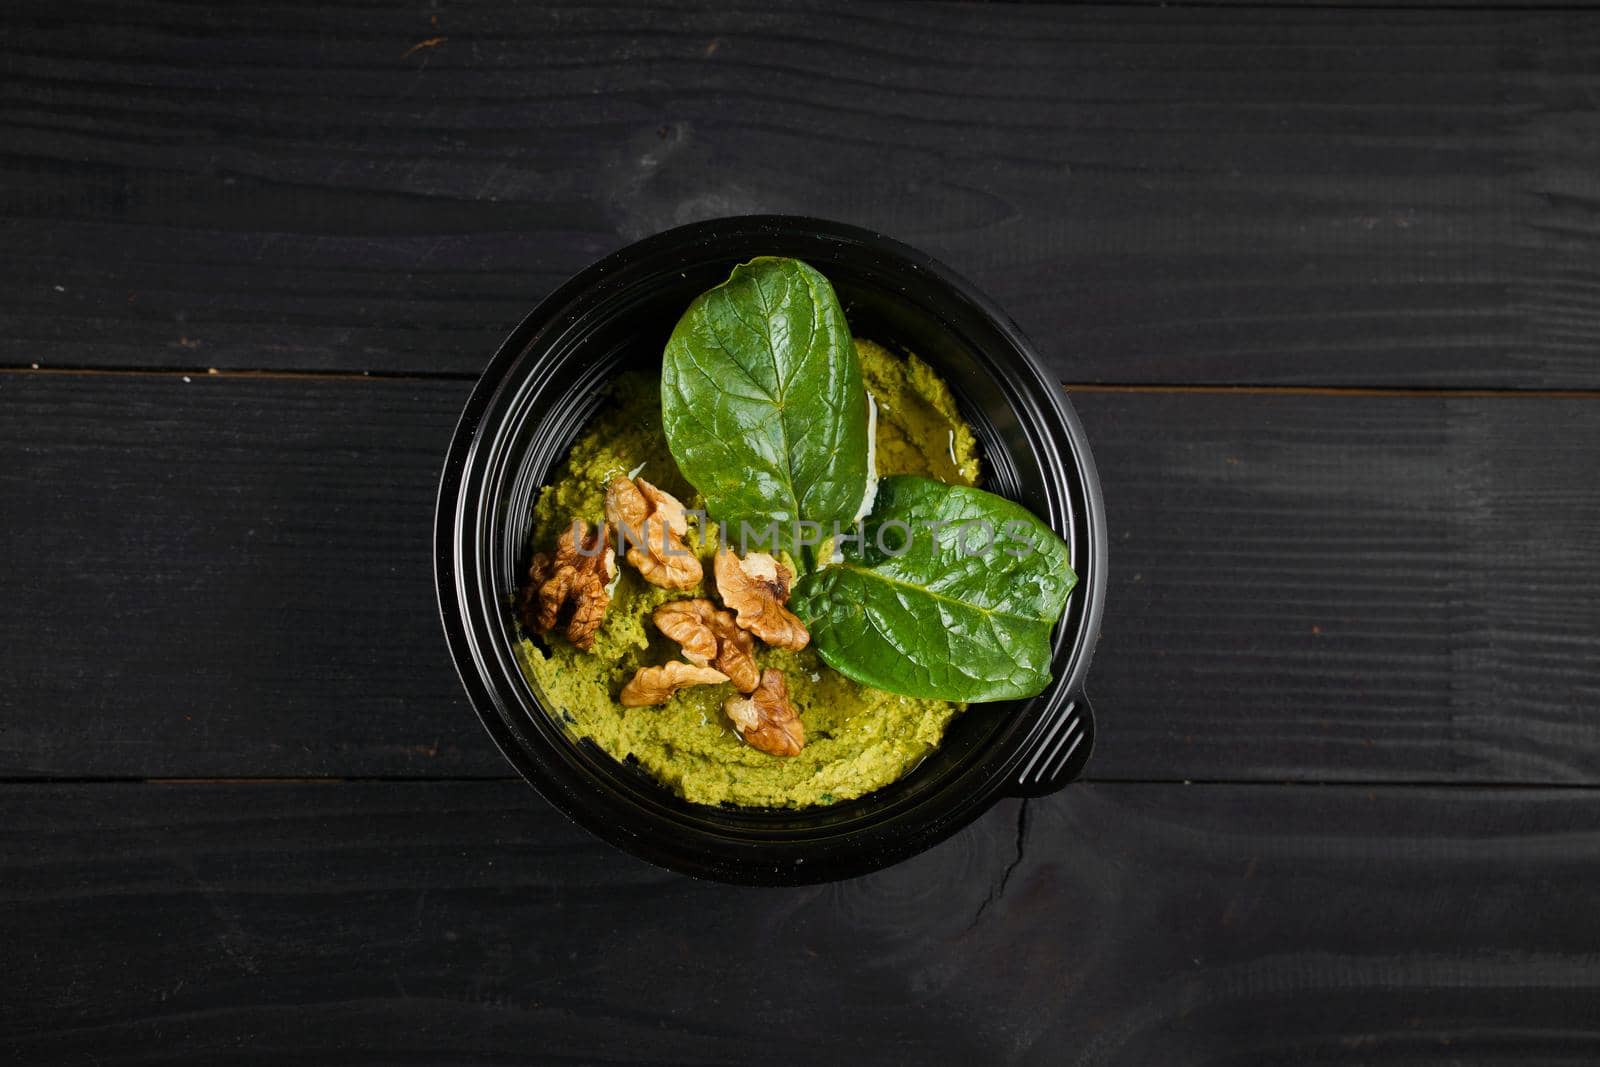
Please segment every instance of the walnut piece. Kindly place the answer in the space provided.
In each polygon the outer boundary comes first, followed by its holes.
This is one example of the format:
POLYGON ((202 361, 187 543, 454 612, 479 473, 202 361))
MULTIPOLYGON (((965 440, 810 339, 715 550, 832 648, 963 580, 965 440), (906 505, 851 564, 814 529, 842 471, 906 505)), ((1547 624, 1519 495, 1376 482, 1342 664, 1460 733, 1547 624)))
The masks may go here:
POLYGON ((619 699, 623 706, 636 707, 664 704, 680 689, 693 686, 718 684, 729 680, 725 674, 710 667, 693 665, 680 661, 670 661, 663 666, 643 667, 622 688, 619 699))
POLYGON ((719 641, 710 626, 710 617, 715 608, 704 598, 668 602, 656 608, 652 617, 660 632, 681 646, 684 658, 693 664, 705 666, 717 655, 719 641))
POLYGON ((778 670, 768 669, 763 672, 759 686, 750 696, 730 698, 723 703, 724 710, 742 739, 756 749, 777 756, 795 756, 801 752, 805 743, 803 725, 789 700, 784 676, 778 670))
POLYGON ((578 519, 560 537, 553 557, 542 552, 535 554, 530 564, 528 581, 520 595, 519 610, 525 629, 542 636, 564 624, 565 637, 575 646, 586 651, 592 648, 610 599, 607 587, 616 574, 616 565, 610 543, 608 527, 602 525, 592 535, 587 522, 578 519))
POLYGON ((632 480, 618 476, 608 487, 605 502, 606 520, 617 529, 619 541, 626 549, 626 559, 651 583, 664 588, 687 589, 698 585, 704 576, 700 559, 683 542, 689 526, 684 507, 676 498, 641 478, 632 480))
POLYGON ((718 590, 725 604, 736 612, 738 625, 751 631, 771 646, 797 651, 809 644, 809 633, 800 619, 786 608, 791 578, 788 568, 766 553, 752 553, 741 561, 730 549, 720 549, 714 561, 714 573, 718 590))
POLYGON ((666 603, 656 609, 652 617, 661 633, 680 644, 685 659, 697 665, 709 665, 724 673, 740 692, 749 693, 759 685, 760 672, 754 657, 754 642, 750 634, 738 626, 732 614, 717 608, 709 599, 697 598, 666 603))

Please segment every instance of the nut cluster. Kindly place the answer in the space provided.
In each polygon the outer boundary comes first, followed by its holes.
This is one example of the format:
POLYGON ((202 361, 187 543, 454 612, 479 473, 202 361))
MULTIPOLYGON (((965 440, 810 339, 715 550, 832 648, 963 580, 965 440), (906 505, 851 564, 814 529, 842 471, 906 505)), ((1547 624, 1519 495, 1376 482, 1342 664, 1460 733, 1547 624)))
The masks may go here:
MULTIPOLYGON (((727 699, 723 707, 739 736, 754 748, 773 755, 794 756, 804 748, 804 731, 780 671, 759 668, 755 654, 757 638, 772 647, 798 651, 808 644, 811 635, 787 606, 793 574, 769 553, 752 553, 742 558, 724 546, 713 560, 714 585, 724 607, 705 597, 669 601, 656 609, 652 617, 658 631, 681 646, 683 659, 641 668, 622 688, 618 701, 629 708, 664 704, 683 688, 731 682, 741 695, 727 699)), ((703 563, 684 543, 689 524, 681 501, 643 479, 618 476, 606 487, 604 524, 595 532, 580 519, 560 538, 554 555, 535 554, 518 606, 526 629, 541 636, 559 627, 573 646, 590 651, 610 600, 609 586, 617 573, 611 538, 613 530, 628 562, 650 583, 667 589, 690 590, 704 581, 703 563)))
POLYGON ((739 737, 756 749, 777 756, 796 756, 804 747, 804 728, 789 697, 783 673, 773 669, 759 670, 754 653, 756 637, 774 647, 799 650, 810 641, 803 623, 786 608, 792 575, 784 565, 767 553, 753 553, 743 559, 724 547, 713 562, 717 590, 729 612, 705 597, 674 601, 659 606, 652 616, 659 631, 680 645, 685 661, 641 669, 623 689, 622 702, 630 705, 663 703, 685 685, 732 682, 741 695, 726 699, 723 708, 739 737))

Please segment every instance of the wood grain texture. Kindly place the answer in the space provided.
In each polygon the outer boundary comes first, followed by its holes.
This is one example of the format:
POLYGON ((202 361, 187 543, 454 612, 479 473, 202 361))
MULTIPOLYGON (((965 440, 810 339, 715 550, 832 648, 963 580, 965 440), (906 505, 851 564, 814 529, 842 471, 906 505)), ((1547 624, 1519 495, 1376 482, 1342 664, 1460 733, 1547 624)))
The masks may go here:
POLYGON ((501 336, 562 278, 628 241, 685 221, 743 212, 808 212, 880 229, 927 249, 971 277, 1018 319, 1065 381, 1593 387, 1600 383, 1597 217, 1600 201, 1600 126, 1590 83, 1600 52, 1600 22, 1572 11, 1377 11, 816 3, 785 11, 708 11, 681 3, 421 7, 290 2, 240 9, 67 0, 7 14, 0 182, 6 307, 0 361, 7 365, 268 368, 477 373, 501 336))
MULTIPOLYGON (((1089 683, 1104 727, 1090 774, 1099 778, 1600 782, 1600 579, 1600 494, 1592 470, 1600 429, 1590 399, 1307 396, 1119 392, 1077 396, 1104 479, 1111 538, 1111 578, 1105 630, 1089 683)), ((467 387, 462 383, 20 373, 0 375, 0 510, 0 634, 11 676, 0 690, 0 776, 506 775, 460 694, 435 616, 429 541, 436 470, 467 387)))
POLYGON ((513 782, 308 786, 40 786, 0 788, 0 930, 8 947, 0 1044, 22 1062, 431 1064, 436 1063, 1039 1063, 1079 1065, 1213 1063, 1592 1063, 1600 1053, 1600 924, 1587 889, 1600 862, 1600 795, 1575 791, 1139 786, 1080 786, 1019 811, 1010 802, 946 844, 885 873, 832 886, 772 891, 721 887, 666 874, 593 841, 513 782))
POLYGON ((233 381, 212 377, 98 375, 79 377, 0 375, 0 511, 0 562, 8 603, 0 629, 9 678, 0 689, 0 774, 299 774, 504 772, 504 766, 467 708, 447 652, 434 600, 431 550, 433 499, 444 449, 468 388, 461 383, 233 381))
POLYGON ((1102 474, 1110 532, 1112 583, 1091 689, 1111 720, 1093 774, 1165 777, 1156 770, 1184 768, 1190 778, 1228 778, 1244 766, 1252 777, 1552 782, 1600 782, 1600 723, 1588 712, 1600 699, 1600 499, 1591 466, 1600 435, 1595 400, 1105 394, 1078 398, 1102 474))

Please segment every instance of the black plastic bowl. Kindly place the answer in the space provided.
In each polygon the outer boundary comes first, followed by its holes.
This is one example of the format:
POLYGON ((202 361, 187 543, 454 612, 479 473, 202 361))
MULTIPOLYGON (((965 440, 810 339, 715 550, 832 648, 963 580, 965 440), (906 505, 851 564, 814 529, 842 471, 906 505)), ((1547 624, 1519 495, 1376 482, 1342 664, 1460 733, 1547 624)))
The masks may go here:
POLYGON ((600 837, 657 864, 696 876, 752 884, 798 884, 852 877, 896 862, 946 838, 1005 796, 1042 795, 1077 777, 1088 757, 1094 729, 1082 686, 1099 631, 1106 579, 1106 536, 1100 487, 1085 436, 1057 381, 1045 371, 1014 323, 950 270, 912 248, 866 230, 807 218, 754 215, 693 224, 643 240, 589 267, 543 302, 504 342, 472 394, 453 438, 440 485, 435 530, 436 583, 443 623, 458 672, 483 723, 507 758, 549 801, 600 837), (669 331, 695 296, 727 279, 732 266, 760 255, 798 256, 831 279, 855 334, 921 356, 951 384, 983 450, 985 488, 1023 503, 1066 539, 1080 580, 1056 633, 1052 685, 1032 700, 974 705, 954 720, 940 749, 899 781, 861 799, 798 811, 692 805, 587 741, 576 742, 520 671, 513 653, 517 627, 507 604, 530 555, 528 517, 532 498, 604 398, 606 383, 626 368, 657 370, 669 331))

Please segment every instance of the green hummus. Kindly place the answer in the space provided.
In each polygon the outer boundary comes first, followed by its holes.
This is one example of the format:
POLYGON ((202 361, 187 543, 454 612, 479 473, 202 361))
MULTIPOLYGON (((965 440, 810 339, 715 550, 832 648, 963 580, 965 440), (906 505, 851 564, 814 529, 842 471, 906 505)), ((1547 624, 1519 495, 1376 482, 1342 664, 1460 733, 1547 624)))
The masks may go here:
MULTIPOLYGON (((649 585, 630 565, 622 564, 610 606, 591 652, 580 651, 556 636, 543 643, 523 638, 518 651, 525 674, 547 708, 559 712, 575 735, 591 739, 617 760, 635 763, 693 803, 800 808, 857 797, 899 779, 937 746, 960 704, 898 696, 859 685, 825 667, 809 647, 798 653, 762 648, 757 655, 762 666, 782 670, 805 731, 806 745, 798 757, 773 757, 740 741, 720 706, 735 690, 728 684, 685 689, 661 707, 623 708, 616 695, 638 669, 679 657, 679 646, 657 633, 649 615, 664 601, 711 595, 711 559, 716 548, 715 530, 691 531, 687 543, 705 558, 706 581, 700 590, 668 590, 649 585)), ((673 464, 661 427, 659 379, 638 374, 617 382, 610 403, 585 430, 534 505, 532 543, 551 546, 575 518, 601 523, 605 488, 616 475, 634 472, 677 496, 692 511, 703 504, 673 464)), ((975 485, 980 477, 975 441, 944 381, 916 357, 900 358, 871 342, 856 340, 865 383, 877 406, 875 447, 877 474, 919 474, 955 484, 975 485)))

